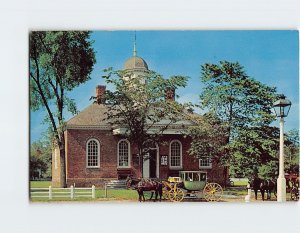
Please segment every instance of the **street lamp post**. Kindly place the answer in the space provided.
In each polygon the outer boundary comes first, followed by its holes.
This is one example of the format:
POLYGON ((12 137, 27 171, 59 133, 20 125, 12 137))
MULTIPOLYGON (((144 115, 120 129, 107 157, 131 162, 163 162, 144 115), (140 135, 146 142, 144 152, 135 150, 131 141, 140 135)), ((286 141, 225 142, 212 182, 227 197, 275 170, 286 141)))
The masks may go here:
POLYGON ((280 202, 285 202, 286 200, 286 182, 284 170, 284 117, 287 117, 288 114, 291 106, 291 101, 287 100, 284 95, 281 95, 279 100, 276 101, 273 105, 277 117, 280 117, 280 140, 279 161, 279 176, 277 180, 277 201, 280 202))

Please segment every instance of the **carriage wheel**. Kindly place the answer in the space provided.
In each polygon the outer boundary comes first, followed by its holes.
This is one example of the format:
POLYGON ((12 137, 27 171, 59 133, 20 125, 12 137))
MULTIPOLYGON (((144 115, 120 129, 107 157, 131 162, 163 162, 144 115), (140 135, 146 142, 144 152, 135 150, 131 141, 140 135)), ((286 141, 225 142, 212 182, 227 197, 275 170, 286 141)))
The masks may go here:
POLYGON ((291 199, 295 201, 298 201, 299 199, 299 194, 297 189, 295 188, 293 188, 290 193, 291 193, 291 199))
POLYGON ((168 200, 169 198, 169 191, 165 186, 162 191, 162 195, 163 199, 168 200))
POLYGON ((175 188, 177 189, 173 189, 168 192, 168 198, 173 202, 181 202, 183 200, 184 196, 184 191, 180 188, 175 188))
POLYGON ((221 198, 223 193, 223 189, 222 188, 219 184, 215 183, 207 183, 204 188, 203 191, 204 197, 206 200, 207 201, 219 201, 221 198))

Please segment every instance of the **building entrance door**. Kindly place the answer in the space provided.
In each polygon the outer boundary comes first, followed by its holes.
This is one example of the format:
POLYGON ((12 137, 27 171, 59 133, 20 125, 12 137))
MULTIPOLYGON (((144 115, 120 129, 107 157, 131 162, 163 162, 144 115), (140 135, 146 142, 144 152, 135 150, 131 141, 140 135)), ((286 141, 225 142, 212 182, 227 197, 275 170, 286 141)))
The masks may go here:
POLYGON ((157 150, 155 149, 153 149, 149 151, 149 174, 150 178, 157 178, 156 172, 157 156, 157 150))
POLYGON ((143 177, 146 178, 156 178, 158 177, 157 168, 157 149, 152 149, 148 151, 149 159, 146 159, 143 163, 143 177))

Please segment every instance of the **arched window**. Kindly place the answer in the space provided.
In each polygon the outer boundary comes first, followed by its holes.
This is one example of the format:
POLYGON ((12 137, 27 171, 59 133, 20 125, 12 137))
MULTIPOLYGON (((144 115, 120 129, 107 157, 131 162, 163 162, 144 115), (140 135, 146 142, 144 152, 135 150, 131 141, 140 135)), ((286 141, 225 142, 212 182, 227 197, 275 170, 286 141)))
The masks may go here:
POLYGON ((181 141, 175 140, 170 143, 170 158, 169 160, 170 168, 182 168, 182 146, 180 142, 181 141))
POLYGON ((119 141, 118 146, 118 167, 126 168, 130 167, 130 144, 127 140, 123 139, 119 141))
POLYGON ((100 144, 98 140, 94 139, 89 139, 86 146, 86 166, 89 168, 95 168, 100 167, 100 144))

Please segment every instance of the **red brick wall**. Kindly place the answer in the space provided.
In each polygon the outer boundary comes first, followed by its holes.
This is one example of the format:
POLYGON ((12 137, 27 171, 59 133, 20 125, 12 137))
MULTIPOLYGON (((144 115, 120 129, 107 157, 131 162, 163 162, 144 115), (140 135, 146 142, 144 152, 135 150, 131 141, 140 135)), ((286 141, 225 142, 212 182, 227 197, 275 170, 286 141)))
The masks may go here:
POLYGON ((112 179, 117 177, 117 145, 117 139, 113 137, 110 131, 90 130, 85 130, 81 129, 79 130, 67 130, 67 154, 67 164, 68 162, 67 171, 67 183, 70 184, 76 183, 81 186, 84 183, 95 183, 93 184, 101 183, 100 178, 112 179), (97 139, 100 144, 100 168, 86 168, 86 145, 87 141, 92 138, 97 139))
MULTIPOLYGON (((135 145, 131 145, 131 153, 134 158, 131 158, 131 169, 117 169, 117 144, 121 138, 117 136, 113 136, 111 131, 99 130, 86 130, 82 129, 78 130, 70 129, 66 131, 67 145, 66 149, 67 157, 67 182, 68 186, 75 183, 76 186, 92 186, 90 185, 102 186, 105 181, 118 178, 122 174, 131 174, 135 177, 141 177, 139 166, 135 158, 138 153, 137 149, 135 145), (86 168, 86 142, 92 138, 97 139, 100 143, 100 168, 86 168)), ((190 146, 191 140, 190 138, 179 135, 165 135, 159 147, 159 165, 160 163, 161 155, 168 155, 168 166, 159 166, 159 177, 166 180, 170 176, 179 176, 179 170, 173 170, 169 169, 169 146, 171 141, 175 139, 179 140, 182 144, 183 166, 182 170, 190 170, 194 171, 199 170, 199 164, 198 159, 193 158, 187 153, 190 146)), ((216 182, 221 178, 223 169, 214 164, 212 169, 207 169, 208 173, 208 178, 216 182)))
POLYGON ((166 166, 160 166, 160 178, 165 179, 166 179, 170 176, 179 176, 179 172, 180 170, 189 171, 195 171, 199 170, 199 160, 189 155, 188 151, 190 147, 191 141, 192 140, 188 137, 184 137, 180 135, 166 135, 168 136, 164 136, 163 140, 164 142, 160 147, 160 156, 163 155, 168 155, 168 165, 166 166), (169 161, 170 151, 169 153, 170 144, 172 140, 178 140, 181 142, 182 146, 182 169, 170 169, 169 166, 169 161))

